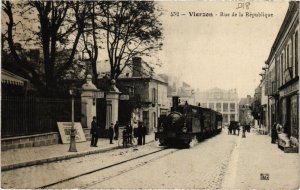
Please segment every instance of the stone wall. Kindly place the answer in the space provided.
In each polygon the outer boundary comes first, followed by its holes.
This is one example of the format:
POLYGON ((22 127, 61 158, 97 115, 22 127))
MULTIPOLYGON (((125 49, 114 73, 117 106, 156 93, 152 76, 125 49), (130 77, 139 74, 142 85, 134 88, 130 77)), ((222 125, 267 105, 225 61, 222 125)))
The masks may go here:
POLYGON ((27 136, 13 137, 9 138, 5 138, 1 139, 1 150, 3 151, 11 149, 21 148, 32 147, 46 146, 61 143, 61 141, 60 136, 58 132, 52 132, 50 133, 40 134, 27 136))

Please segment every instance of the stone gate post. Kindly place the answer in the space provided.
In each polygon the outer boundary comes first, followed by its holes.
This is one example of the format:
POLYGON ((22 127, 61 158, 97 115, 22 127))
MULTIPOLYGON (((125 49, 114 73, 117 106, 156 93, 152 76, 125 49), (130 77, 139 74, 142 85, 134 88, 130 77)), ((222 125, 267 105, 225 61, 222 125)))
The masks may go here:
POLYGON ((82 85, 81 102, 82 106, 81 107, 83 116, 81 122, 82 126, 85 128, 91 128, 91 124, 93 116, 96 116, 96 94, 100 93, 100 90, 96 88, 96 87, 92 82, 92 77, 91 75, 87 75, 86 83, 82 85))
POLYGON ((106 112, 106 129, 108 129, 111 123, 115 124, 118 119, 119 100, 119 98, 120 92, 115 85, 115 80, 112 80, 111 83, 110 91, 106 92, 106 99, 107 103, 106 112))

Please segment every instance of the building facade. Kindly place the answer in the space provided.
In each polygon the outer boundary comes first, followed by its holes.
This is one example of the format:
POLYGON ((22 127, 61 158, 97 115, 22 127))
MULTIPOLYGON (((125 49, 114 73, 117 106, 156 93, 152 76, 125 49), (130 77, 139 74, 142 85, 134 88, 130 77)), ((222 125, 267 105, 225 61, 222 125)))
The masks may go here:
POLYGON ((299 2, 295 1, 290 1, 289 7, 279 31, 271 49, 269 56, 266 62, 267 66, 265 87, 268 98, 268 119, 269 127, 276 122, 280 123, 284 127, 284 131, 290 139, 293 146, 298 146, 299 136, 299 107, 298 109, 299 101, 299 76, 298 72, 299 54, 299 43, 298 39, 299 31, 299 2))
POLYGON ((215 88, 210 90, 201 92, 199 91, 196 92, 195 95, 196 104, 200 103, 200 107, 210 108, 221 113, 222 113, 223 119, 223 124, 227 124, 231 121, 238 121, 239 119, 239 102, 238 95, 236 89, 226 90, 215 88))
POLYGON ((146 63, 145 63, 139 58, 133 58, 133 65, 129 69, 125 71, 125 74, 120 76, 117 82, 117 86, 122 93, 120 97, 119 116, 120 122, 124 124, 130 120, 134 127, 137 122, 142 122, 147 126, 148 132, 152 132, 156 130, 158 121, 158 117, 162 114, 167 114, 169 109, 168 104, 167 93, 168 83, 149 69, 146 63), (128 95, 128 98, 125 96, 128 95))

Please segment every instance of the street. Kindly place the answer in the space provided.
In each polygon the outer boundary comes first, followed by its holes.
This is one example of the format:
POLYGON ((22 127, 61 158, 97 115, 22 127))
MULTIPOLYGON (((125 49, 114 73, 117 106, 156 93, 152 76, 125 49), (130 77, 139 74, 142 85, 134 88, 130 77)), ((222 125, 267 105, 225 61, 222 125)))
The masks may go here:
POLYGON ((49 188, 204 188, 208 189, 225 188, 238 188, 243 189, 268 187, 289 189, 296 188, 299 183, 298 178, 298 169, 297 154, 285 154, 274 145, 270 144, 267 136, 258 135, 254 132, 248 133, 246 138, 240 138, 242 136, 228 135, 225 128, 222 133, 214 137, 205 140, 201 142, 192 142, 190 148, 186 149, 171 148, 167 149, 158 146, 156 142, 140 147, 136 150, 132 148, 114 150, 104 153, 92 155, 56 162, 40 165, 16 169, 2 172, 2 188, 36 188, 40 187, 49 188), (260 180, 260 173, 269 173, 270 180, 260 180), (265 150, 261 147, 262 141, 266 143, 265 150), (284 169, 280 166, 285 163, 284 169), (289 171, 289 175, 285 174, 289 171))

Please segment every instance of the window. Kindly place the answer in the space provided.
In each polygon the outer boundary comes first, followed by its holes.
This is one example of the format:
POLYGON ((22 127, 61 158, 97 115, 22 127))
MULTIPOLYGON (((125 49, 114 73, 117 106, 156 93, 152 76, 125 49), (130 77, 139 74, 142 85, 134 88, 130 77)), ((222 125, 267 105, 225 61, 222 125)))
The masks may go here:
POLYGON ((230 114, 230 121, 235 121, 235 114, 230 114))
POLYGON ((209 107, 210 109, 214 109, 214 103, 209 103, 209 107))
POLYGON ((286 50, 286 70, 288 68, 290 63, 289 61, 289 57, 290 47, 288 43, 286 50))
POLYGON ((216 103, 216 111, 219 111, 220 113, 221 109, 221 103, 216 103))
POLYGON ((155 104, 156 104, 156 90, 154 87, 152 90, 152 103, 155 104))
POLYGON ((223 112, 228 112, 228 103, 223 103, 223 112))
POLYGON ((235 112, 235 103, 230 103, 230 112, 235 112))
POLYGON ((283 54, 281 54, 281 59, 280 57, 281 61, 280 63, 281 63, 280 69, 281 67, 281 72, 280 76, 281 80, 281 84, 282 86, 284 82, 283 81, 283 72, 284 68, 283 61, 283 54))
POLYGON ((298 76, 298 44, 299 46, 298 41, 298 32, 296 32, 295 37, 295 76, 298 76))
POLYGON ((228 123, 228 114, 223 114, 223 123, 228 123))
POLYGON ((279 77, 276 79, 277 83, 277 88, 280 87, 280 60, 277 56, 276 60, 276 64, 277 68, 276 71, 277 73, 275 74, 279 77))
POLYGON ((156 121, 157 117, 156 119, 156 114, 157 113, 153 112, 153 127, 156 128, 156 121))

